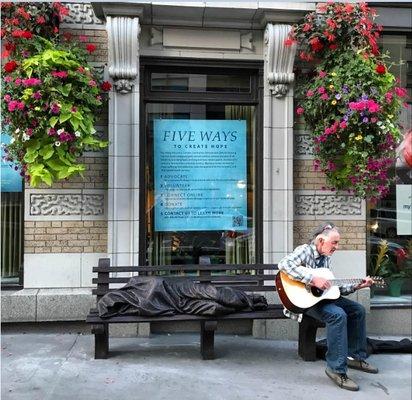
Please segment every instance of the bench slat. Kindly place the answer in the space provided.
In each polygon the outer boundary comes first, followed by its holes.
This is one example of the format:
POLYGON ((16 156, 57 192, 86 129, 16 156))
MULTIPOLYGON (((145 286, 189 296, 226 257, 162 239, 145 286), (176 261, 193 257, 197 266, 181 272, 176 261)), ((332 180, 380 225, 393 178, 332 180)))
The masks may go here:
POLYGON ((126 323, 149 322, 183 321, 210 320, 230 320, 253 319, 281 319, 285 318, 283 311, 283 306, 279 304, 272 305, 266 310, 248 311, 244 311, 218 316, 204 316, 188 314, 181 314, 162 316, 161 315, 152 317, 144 316, 136 316, 132 315, 111 317, 108 319, 100 318, 97 312, 91 313, 87 316, 86 322, 94 324, 103 323, 126 323))
MULTIPOLYGON (((158 277, 173 280, 177 280, 181 279, 186 280, 204 282, 231 282, 229 283, 237 282, 242 283, 240 282, 251 281, 267 280, 271 281, 275 279, 276 275, 272 274, 246 275, 241 274, 243 275, 218 275, 196 276, 183 276, 163 275, 158 277)), ((109 283, 127 283, 131 277, 115 277, 101 276, 101 275, 97 278, 93 278, 92 281, 94 284, 109 283)))
MULTIPOLYGON (((269 292, 276 291, 276 286, 272 285, 264 285, 266 286, 258 285, 253 286, 251 285, 246 286, 244 285, 239 285, 239 286, 231 284, 229 285, 222 283, 224 284, 215 284, 216 287, 223 286, 229 286, 247 292, 269 292)), ((94 295, 103 296, 104 294, 118 290, 120 289, 116 289, 102 290, 98 288, 96 289, 92 289, 92 294, 94 295)))
POLYGON ((277 270, 278 268, 276 264, 250 264, 252 265, 244 264, 240 265, 232 264, 210 264, 190 265, 186 265, 181 265, 153 266, 122 266, 100 267, 93 267, 93 272, 143 272, 166 271, 222 271, 245 270, 277 270))

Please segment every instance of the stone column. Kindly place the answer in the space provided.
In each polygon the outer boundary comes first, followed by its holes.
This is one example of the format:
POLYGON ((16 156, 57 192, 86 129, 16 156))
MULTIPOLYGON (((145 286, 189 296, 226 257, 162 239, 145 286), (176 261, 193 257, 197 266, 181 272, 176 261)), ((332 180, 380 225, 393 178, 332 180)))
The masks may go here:
POLYGON ((267 23, 265 34, 264 87, 264 136, 263 140, 264 154, 264 170, 263 174, 264 208, 263 217, 264 263, 277 263, 283 255, 292 250, 293 242, 293 91, 292 84, 294 80, 294 75, 292 71, 296 49, 296 45, 287 47, 283 44, 291 28, 289 25, 267 23))
POLYGON ((139 233, 139 76, 139 36, 140 30, 138 17, 110 16, 107 19, 107 26, 109 49, 109 62, 108 73, 114 84, 114 90, 110 93, 109 108, 109 172, 108 195, 108 251, 113 265, 138 265, 139 233))

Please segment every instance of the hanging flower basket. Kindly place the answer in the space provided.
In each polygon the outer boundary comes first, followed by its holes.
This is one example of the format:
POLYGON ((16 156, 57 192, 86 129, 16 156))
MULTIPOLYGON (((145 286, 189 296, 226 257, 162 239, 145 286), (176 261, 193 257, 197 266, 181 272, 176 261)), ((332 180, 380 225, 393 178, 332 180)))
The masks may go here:
POLYGON ((85 166, 77 161, 86 149, 94 150, 108 146, 106 142, 97 138, 94 126, 95 120, 103 103, 102 92, 110 90, 111 86, 108 82, 100 83, 93 70, 87 62, 87 52, 95 51, 95 46, 89 43, 84 50, 76 43, 64 41, 57 35, 58 29, 56 19, 67 13, 66 9, 58 3, 28 3, 22 6, 7 3, 6 7, 2 6, 3 38, 6 42, 7 60, 3 66, 2 120, 8 132, 12 137, 11 142, 5 150, 7 154, 7 161, 12 161, 20 165, 22 175, 34 187, 43 182, 50 186, 54 181, 67 178, 75 174, 80 174, 85 170, 85 166), (33 28, 33 19, 43 28, 34 31, 44 35, 48 33, 51 37, 47 39, 25 28, 33 28), (47 22, 52 25, 46 29, 47 22))
POLYGON ((300 59, 316 63, 314 77, 299 88, 300 103, 296 110, 297 114, 303 116, 311 134, 315 158, 314 169, 324 172, 330 189, 340 191, 344 190, 363 198, 375 199, 386 196, 391 179, 388 170, 394 163, 396 146, 401 136, 400 128, 397 122, 401 107, 406 95, 406 90, 398 86, 398 82, 390 72, 384 61, 387 56, 379 54, 376 42, 381 28, 373 23, 375 12, 364 4, 351 4, 329 3, 318 6, 317 11, 307 15, 302 23, 294 27, 285 45, 290 45, 296 41, 301 45, 300 59))

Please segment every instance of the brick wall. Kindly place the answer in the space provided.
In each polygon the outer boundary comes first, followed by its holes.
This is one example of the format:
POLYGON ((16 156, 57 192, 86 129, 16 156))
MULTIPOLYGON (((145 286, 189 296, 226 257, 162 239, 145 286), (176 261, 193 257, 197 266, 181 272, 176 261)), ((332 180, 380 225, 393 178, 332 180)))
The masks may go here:
MULTIPOLYGON (((340 249, 345 250, 366 250, 366 221, 362 220, 347 221, 343 220, 329 220, 337 226, 341 234, 340 249)), ((323 221, 317 220, 301 220, 294 222, 294 247, 308 242, 311 236, 311 232, 323 221)))
POLYGON ((294 180, 294 190, 321 190, 322 188, 327 186, 325 176, 322 172, 315 172, 313 168, 313 160, 304 160, 294 159, 294 170, 293 174, 294 180))
POLYGON ((107 221, 25 221, 25 253, 103 253, 107 252, 107 221))
POLYGON ((79 39, 80 36, 83 36, 87 38, 86 44, 93 44, 96 46, 96 50, 88 56, 88 61, 93 62, 106 63, 108 58, 108 52, 107 33, 105 29, 71 29, 62 27, 61 32, 68 32, 72 34, 73 39, 81 43, 79 39))

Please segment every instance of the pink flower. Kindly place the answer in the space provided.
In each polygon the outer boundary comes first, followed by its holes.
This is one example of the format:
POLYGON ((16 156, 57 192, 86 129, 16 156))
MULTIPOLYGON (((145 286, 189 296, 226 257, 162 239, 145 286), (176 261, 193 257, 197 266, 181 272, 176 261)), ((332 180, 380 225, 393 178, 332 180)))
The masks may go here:
POLYGON ((391 92, 387 92, 385 95, 385 100, 389 103, 391 103, 393 99, 393 93, 391 92))
POLYGON ((15 110, 17 107, 17 101, 13 100, 14 101, 10 101, 8 105, 8 111, 11 112, 15 111, 15 110))
POLYGON ((322 94, 321 99, 324 100, 328 100, 329 98, 328 94, 327 93, 323 93, 325 94, 322 94))
POLYGON ((371 121, 372 123, 376 123, 377 122, 377 118, 373 117, 372 116, 371 121))
POLYGON ((6 94, 3 98, 6 103, 10 102, 11 100, 11 96, 8 94, 6 94))
POLYGON ((11 112, 15 111, 17 109, 19 110, 23 110, 25 106, 26 105, 22 102, 14 100, 11 100, 8 104, 8 111, 11 112))
POLYGON ((23 81, 19 78, 16 78, 15 83, 16 86, 19 86, 22 82, 23 81))
POLYGON ((318 88, 318 93, 321 94, 325 93, 325 89, 323 86, 318 88))
POLYGON ((33 132, 33 129, 32 128, 28 128, 26 132, 26 133, 28 136, 32 136, 33 132))
POLYGON ((13 81, 13 78, 10 76, 6 76, 4 79, 5 82, 9 83, 13 81))
POLYGON ((398 97, 405 97, 407 96, 407 92, 405 88, 395 87, 395 92, 398 97))
POLYGON ((87 36, 83 35, 80 35, 79 37, 79 41, 84 42, 88 41, 87 40, 87 36))
POLYGON ((327 75, 328 74, 324 71, 320 71, 319 73, 319 77, 322 78, 326 77, 327 75))
POLYGON ((333 171, 337 170, 336 169, 336 164, 333 162, 332 161, 328 161, 327 164, 327 169, 332 172, 333 171))
POLYGON ((88 85, 92 87, 96 87, 97 85, 97 84, 94 80, 90 80, 88 83, 88 85))
POLYGON ((307 97, 312 97, 314 95, 314 91, 312 90, 308 90, 306 94, 307 97))
POLYGON ((54 103, 50 106, 51 113, 54 114, 58 114, 60 111, 60 106, 58 104, 54 103))
POLYGON ((51 136, 57 135, 56 134, 56 130, 54 128, 50 128, 48 131, 48 135, 51 136))
POLYGON ((339 126, 341 129, 345 129, 347 126, 347 125, 346 121, 341 121, 343 122, 340 122, 339 126))
POLYGON ((296 109, 296 113, 299 115, 302 115, 303 114, 305 110, 301 107, 299 107, 296 109))
POLYGON ((378 104, 372 100, 368 100, 368 108, 370 113, 375 113, 380 111, 380 107, 379 104, 378 104))
POLYGON ((30 87, 39 85, 43 82, 39 79, 37 78, 29 78, 27 79, 23 79, 22 82, 25 87, 30 87))
POLYGON ((37 92, 33 93, 32 98, 37 99, 35 100, 39 100, 42 96, 40 91, 35 91, 37 92))
POLYGON ((68 72, 64 71, 52 71, 51 73, 53 77, 59 78, 63 79, 68 77, 68 72))

